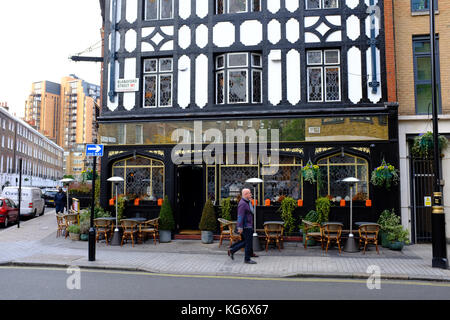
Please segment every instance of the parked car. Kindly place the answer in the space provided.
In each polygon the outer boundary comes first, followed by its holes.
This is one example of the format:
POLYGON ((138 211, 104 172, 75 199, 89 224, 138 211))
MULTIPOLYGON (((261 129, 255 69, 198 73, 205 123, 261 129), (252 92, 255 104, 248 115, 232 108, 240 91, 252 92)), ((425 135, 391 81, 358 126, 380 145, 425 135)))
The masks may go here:
POLYGON ((55 196, 58 191, 59 190, 53 189, 55 190, 46 190, 44 193, 43 198, 44 196, 45 205, 48 206, 55 207, 55 201, 54 203, 55 196))
MULTIPOLYGON (((22 187, 21 192, 20 215, 23 216, 30 216, 43 215, 45 211, 45 201, 44 201, 41 189, 34 187, 22 187)), ((2 197, 6 198, 11 199, 18 205, 18 189, 20 189, 16 186, 14 187, 5 187, 2 193, 2 197)))
POLYGON ((14 201, 10 199, 6 198, 0 198, 0 223, 3 227, 7 227, 9 223, 13 222, 17 222, 18 218, 18 209, 14 201))

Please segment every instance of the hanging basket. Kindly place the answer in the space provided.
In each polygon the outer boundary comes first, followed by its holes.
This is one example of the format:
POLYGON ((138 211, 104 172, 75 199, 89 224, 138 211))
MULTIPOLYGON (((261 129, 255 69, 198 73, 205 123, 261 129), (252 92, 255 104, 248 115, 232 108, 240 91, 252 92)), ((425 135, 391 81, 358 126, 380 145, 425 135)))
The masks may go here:
MULTIPOLYGON (((434 138, 432 132, 429 131, 424 134, 421 134, 414 139, 414 143, 412 149, 412 153, 414 157, 418 158, 422 158, 426 159, 433 158, 434 146, 434 138)), ((438 135, 439 154, 448 144, 448 139, 442 135, 438 135)))
POLYGON ((381 165, 373 170, 371 176, 371 183, 375 186, 381 187, 385 187, 386 189, 390 189, 392 185, 397 185, 399 181, 399 170, 394 167, 388 163, 387 164, 383 158, 381 165))
POLYGON ((317 165, 313 165, 313 163, 309 160, 306 165, 307 166, 302 167, 301 172, 303 179, 303 180, 308 182, 312 184, 316 182, 319 178, 319 166, 317 165))

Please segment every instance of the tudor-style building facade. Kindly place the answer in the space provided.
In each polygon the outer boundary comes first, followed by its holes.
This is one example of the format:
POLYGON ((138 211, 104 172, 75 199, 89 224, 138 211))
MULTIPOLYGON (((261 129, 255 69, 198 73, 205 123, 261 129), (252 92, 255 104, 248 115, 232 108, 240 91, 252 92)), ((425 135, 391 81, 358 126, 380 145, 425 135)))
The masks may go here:
MULTIPOLYGON (((394 59, 393 52, 392 1, 368 0, 111 0, 105 2, 105 40, 102 111, 99 120, 99 143, 105 144, 105 154, 101 161, 102 205, 106 207, 113 194, 111 185, 105 180, 111 176, 122 176, 126 180, 119 187, 119 192, 149 200, 138 208, 128 208, 128 215, 138 212, 147 216, 159 213, 155 200, 167 195, 175 211, 177 229, 197 229, 204 201, 209 197, 218 205, 223 198, 236 196, 248 178, 259 177, 265 181, 258 189, 258 202, 264 205, 269 198, 272 204, 283 195, 303 200, 303 206, 297 209, 296 215, 304 215, 315 206, 315 198, 326 195, 334 201, 329 220, 344 222, 345 228, 349 227, 349 206, 339 207, 340 199, 349 199, 349 188, 339 180, 352 175, 361 180, 354 195, 354 221, 376 221, 383 208, 399 208, 399 189, 395 186, 389 193, 370 184, 370 172, 384 160, 398 167, 398 141, 394 59), (174 163, 173 155, 180 155, 174 135, 174 130, 183 129, 195 135, 195 129, 201 127, 203 134, 209 128, 225 136, 228 130, 279 130, 279 141, 268 141, 267 153, 279 152, 279 165, 276 173, 270 174, 273 163, 263 163, 259 157, 253 160, 245 143, 245 163, 237 164, 227 155, 211 163, 204 162, 197 154, 215 140, 204 135, 192 142, 192 163, 174 163), (299 177, 300 169, 309 161, 318 165, 321 173, 320 184, 310 184, 299 177), (372 200, 372 206, 366 206, 366 199, 372 200)), ((264 219, 275 216, 277 207, 272 205, 260 207, 257 223, 260 228, 264 219)), ((240 151, 238 145, 234 150, 237 155, 240 151)))

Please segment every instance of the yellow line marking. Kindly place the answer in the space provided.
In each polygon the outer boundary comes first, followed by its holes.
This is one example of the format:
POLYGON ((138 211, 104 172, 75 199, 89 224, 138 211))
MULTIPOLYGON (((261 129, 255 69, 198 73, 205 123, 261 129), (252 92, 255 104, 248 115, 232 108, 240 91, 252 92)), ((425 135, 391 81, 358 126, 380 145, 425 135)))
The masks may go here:
MULTIPOLYGON (((334 283, 357 283, 366 284, 368 279, 347 279, 325 278, 315 278, 311 276, 303 278, 280 278, 262 277, 228 276, 200 275, 171 274, 163 273, 155 273, 140 271, 129 271, 94 269, 85 269, 84 267, 79 269, 82 272, 99 273, 114 274, 131 275, 152 276, 167 277, 211 279, 228 279, 245 280, 268 281, 293 282, 311 282, 334 283)), ((439 287, 450 287, 450 283, 446 282, 439 282, 423 280, 421 281, 399 280, 391 280, 381 279, 381 284, 404 285, 426 286, 439 287)), ((28 269, 35 270, 58 271, 63 271, 69 269, 65 267, 43 267, 21 266, 0 266, 0 269, 28 269)))

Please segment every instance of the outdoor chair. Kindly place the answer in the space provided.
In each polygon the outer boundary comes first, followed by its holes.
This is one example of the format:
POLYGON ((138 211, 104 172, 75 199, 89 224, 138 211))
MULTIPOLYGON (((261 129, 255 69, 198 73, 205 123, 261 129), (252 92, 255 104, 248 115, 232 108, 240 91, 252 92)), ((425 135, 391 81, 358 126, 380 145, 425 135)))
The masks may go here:
POLYGON ((66 239, 69 234, 69 232, 67 232, 67 230, 70 225, 79 224, 78 215, 76 214, 66 214, 65 216, 64 214, 64 219, 66 227, 66 233, 65 237, 66 239))
POLYGON ((107 245, 108 245, 108 237, 112 234, 113 230, 113 222, 109 220, 107 220, 100 218, 96 218, 98 219, 94 219, 94 223, 96 230, 96 242, 100 241, 99 240, 99 235, 103 235, 107 245))
POLYGON ((266 251, 268 251, 268 247, 270 243, 270 242, 274 242, 281 252, 280 247, 283 248, 283 237, 284 227, 282 224, 278 223, 266 223, 265 222, 264 227, 266 246, 266 251))
POLYGON ((57 224, 57 230, 56 237, 62 236, 63 232, 66 234, 67 234, 67 227, 66 222, 64 216, 65 215, 60 214, 56 214, 57 224))
POLYGON ((232 237, 233 235, 233 231, 231 227, 230 229, 230 225, 232 225, 232 222, 228 220, 222 218, 218 218, 218 220, 220 225, 220 229, 219 248, 222 244, 222 241, 225 240, 230 240, 231 246, 232 242, 231 236, 232 237))
POLYGON ((320 241, 322 249, 324 248, 323 243, 323 237, 322 228, 320 224, 315 222, 311 222, 306 220, 303 220, 304 226, 304 232, 303 237, 305 238, 304 241, 304 248, 307 249, 307 241, 309 240, 313 240, 320 241), (319 231, 315 231, 318 227, 319 231))
POLYGON ((360 249, 362 245, 364 242, 364 247, 363 254, 365 254, 367 244, 375 244, 377 253, 379 254, 378 243, 378 235, 380 227, 380 225, 376 224, 364 224, 359 226, 358 230, 359 234, 359 247, 360 249))
POLYGON ((131 239, 132 243, 132 247, 134 247, 134 241, 135 237, 137 234, 138 230, 137 228, 138 222, 133 220, 122 219, 121 221, 121 225, 123 229, 123 234, 121 244, 122 247, 124 240, 131 239))
POLYGON ((140 240, 144 239, 143 241, 145 242, 144 236, 148 235, 152 235, 153 237, 154 243, 156 246, 156 241, 157 237, 159 240, 159 218, 155 218, 155 219, 148 220, 144 222, 139 224, 139 231, 138 235, 140 240))
POLYGON ((323 226, 322 230, 323 236, 323 241, 326 241, 326 253, 331 242, 336 242, 338 246, 339 250, 339 253, 341 253, 341 246, 340 246, 342 230, 342 224, 334 223, 325 223, 323 226))

